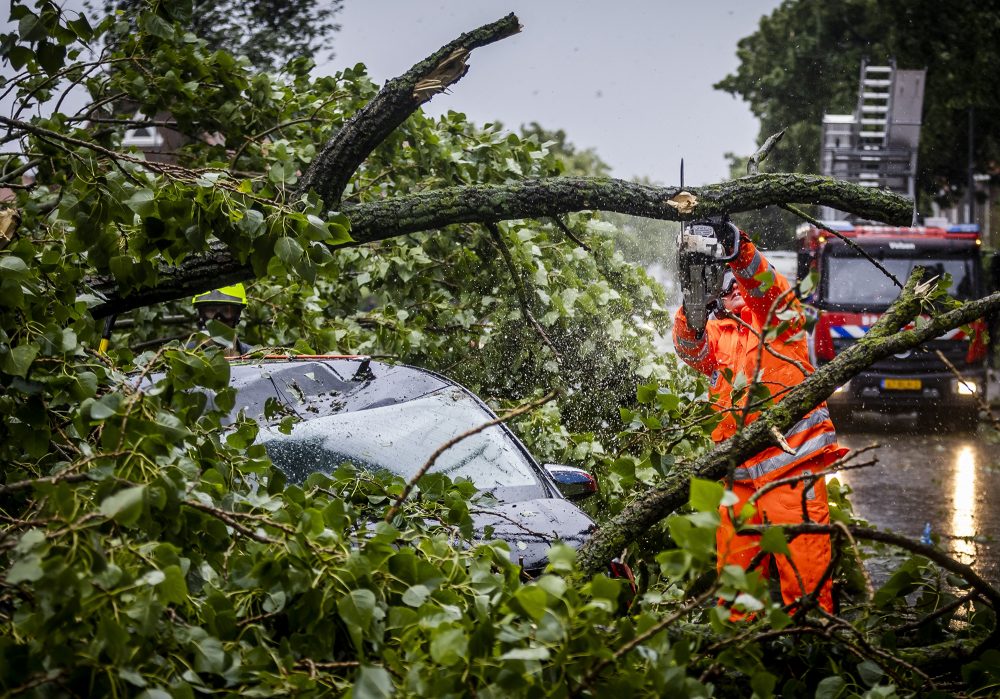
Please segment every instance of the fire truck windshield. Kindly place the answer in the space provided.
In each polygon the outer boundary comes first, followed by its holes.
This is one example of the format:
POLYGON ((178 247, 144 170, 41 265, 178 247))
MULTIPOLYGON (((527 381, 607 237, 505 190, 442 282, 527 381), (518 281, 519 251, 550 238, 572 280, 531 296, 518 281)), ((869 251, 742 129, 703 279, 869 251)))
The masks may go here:
MULTIPOLYGON (((824 291, 825 301, 833 306, 862 307, 873 310, 889 306, 899 295, 899 288, 867 259, 860 257, 831 256, 826 258, 824 291)), ((971 259, 937 257, 931 258, 884 257, 878 261, 901 282, 905 282, 915 266, 925 267, 924 280, 949 274, 952 282, 949 291, 950 295, 961 300, 971 299, 975 290, 971 259)))

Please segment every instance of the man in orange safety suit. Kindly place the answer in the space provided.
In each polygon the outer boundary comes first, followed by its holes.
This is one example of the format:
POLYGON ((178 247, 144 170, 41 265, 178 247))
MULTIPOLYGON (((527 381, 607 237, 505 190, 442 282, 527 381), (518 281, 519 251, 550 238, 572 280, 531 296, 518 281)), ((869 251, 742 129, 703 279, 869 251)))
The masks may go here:
MULTIPOLYGON (((682 360, 711 379, 710 396, 715 408, 725 415, 711 436, 719 443, 738 431, 737 417, 751 423, 760 411, 745 410, 747 400, 744 396, 733 405, 733 387, 727 377, 727 368, 734 379, 741 374, 749 385, 764 384, 776 401, 812 372, 804 330, 805 318, 801 305, 792 292, 788 281, 774 269, 745 233, 740 231, 739 255, 729 263, 723 287, 722 310, 716 310, 716 318, 708 321, 700 337, 688 324, 683 306, 676 314, 673 336, 676 349, 682 360), (776 337, 767 338, 767 329, 776 329, 783 322, 788 324, 776 337), (759 347, 762 338, 766 338, 766 348, 759 347)), ((768 447, 735 469, 732 487, 739 500, 734 507, 720 507, 721 524, 717 532, 717 565, 720 572, 725 565, 736 564, 746 569, 759 550, 759 536, 737 535, 732 518, 756 492, 775 480, 820 473, 848 451, 839 447, 825 402, 810 412, 783 434, 791 453, 777 445, 768 447)), ((832 558, 829 535, 799 535, 789 542, 790 556, 774 554, 783 601, 792 605, 804 594, 814 594, 821 608, 833 612, 830 578, 819 584, 832 558)), ((824 478, 776 486, 756 499, 756 514, 743 524, 796 524, 806 521, 829 525, 829 510, 824 478)), ((763 560, 762 573, 768 576, 770 559, 763 560)))

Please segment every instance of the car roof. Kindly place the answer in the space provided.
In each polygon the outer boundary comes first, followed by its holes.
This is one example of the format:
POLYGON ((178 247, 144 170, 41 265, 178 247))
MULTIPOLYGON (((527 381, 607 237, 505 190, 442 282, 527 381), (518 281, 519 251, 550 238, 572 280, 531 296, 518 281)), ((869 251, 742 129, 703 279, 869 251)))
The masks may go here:
POLYGON ((277 357, 251 361, 231 360, 230 384, 237 392, 233 415, 243 409, 248 417, 260 419, 268 399, 276 399, 299 417, 306 420, 334 414, 363 410, 411 401, 443 388, 454 387, 479 403, 481 402, 461 386, 429 371, 412 366, 387 364, 365 357, 311 356, 306 358, 294 357, 277 357))

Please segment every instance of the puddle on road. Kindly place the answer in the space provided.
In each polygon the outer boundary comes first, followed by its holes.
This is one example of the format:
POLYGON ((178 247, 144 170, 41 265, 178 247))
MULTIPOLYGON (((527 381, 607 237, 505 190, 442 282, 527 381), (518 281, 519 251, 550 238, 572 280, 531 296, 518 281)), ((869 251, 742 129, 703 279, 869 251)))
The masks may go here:
MULTIPOLYGON (((880 464, 867 468, 840 473, 836 476, 854 490, 850 498, 856 514, 876 527, 920 540, 927 524, 931 524, 931 532, 938 537, 938 545, 958 561, 972 566, 975 571, 995 585, 1000 584, 1000 443, 989 439, 985 425, 975 434, 940 434, 921 429, 899 416, 889 421, 875 419, 858 425, 855 431, 838 433, 842 443, 855 450, 875 443, 882 446, 875 452, 880 464)), ((880 578, 888 571, 886 562, 873 561, 873 574, 880 578)))

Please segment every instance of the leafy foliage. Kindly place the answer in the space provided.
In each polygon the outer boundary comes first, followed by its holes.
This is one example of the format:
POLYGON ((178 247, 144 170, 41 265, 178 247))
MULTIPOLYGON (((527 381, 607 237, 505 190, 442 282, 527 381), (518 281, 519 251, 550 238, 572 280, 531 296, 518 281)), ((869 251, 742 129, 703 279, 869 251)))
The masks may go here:
POLYGON ((768 160, 769 167, 778 171, 817 172, 822 114, 854 111, 862 56, 882 66, 894 58, 899 68, 928 68, 919 159, 919 192, 947 203, 961 196, 967 182, 968 109, 976 111, 975 167, 978 172, 989 171, 1000 153, 1000 134, 997 130, 1000 101, 989 77, 1000 65, 993 38, 1000 27, 1000 12, 994 5, 965 1, 950 4, 946 10, 930 0, 879 2, 872 0, 851 0, 834 5, 792 0, 762 19, 757 31, 738 42, 739 68, 715 86, 745 99, 761 123, 760 141, 785 128, 789 129, 768 160), (964 49, 975 46, 975 53, 964 49))
MULTIPOLYGON (((263 69, 280 68, 291 60, 299 58, 313 59, 318 51, 332 57, 333 52, 329 45, 330 35, 340 29, 332 20, 342 7, 343 0, 251 0, 244 2, 209 0, 183 0, 179 2, 162 3, 161 10, 168 21, 175 21, 213 46, 222 48, 233 54, 246 56, 254 66, 263 69)), ((144 0, 103 0, 100 6, 104 14, 110 15, 119 12, 126 18, 135 17, 148 5, 144 0)))
MULTIPOLYGON (((580 575, 572 548, 556 545, 542 577, 524 580, 507 544, 478 536, 468 515, 483 502, 469 485, 430 474, 390 522, 383 519, 404 482, 345 469, 289 486, 256 442, 258 424, 241 417, 230 423, 229 363, 218 348, 184 349, 190 313, 185 302, 140 310, 120 322, 108 354, 96 351, 102 327, 91 315, 95 276, 110 275, 122 289, 148 289, 185 260, 222 246, 255 269, 245 334, 257 345, 389 355, 452 373, 501 406, 559 386, 566 396, 517 424, 538 455, 590 465, 606 487, 593 513, 602 521, 645 497, 707 445, 715 414, 703 401, 704 380, 675 370, 652 344, 666 323, 661 290, 616 251, 605 221, 575 213, 564 222, 589 252, 552 221, 512 221, 496 229, 467 225, 351 248, 350 221, 309 195, 290 194, 321 145, 377 93, 361 67, 315 79, 305 58, 267 75, 194 35, 162 6, 92 23, 43 1, 13 6, 17 29, 3 38, 4 56, 19 73, 6 87, 15 101, 0 178, 13 192, 22 225, 0 251, 0 560, 0 688, 12 695, 194 696, 205 692, 232 695, 594 695, 745 696, 748 684, 758 696, 884 695, 923 689, 922 646, 971 647, 995 629, 993 609, 925 558, 913 558, 867 603, 835 621, 794 614, 772 601, 758 572, 713 571, 717 506, 729 496, 719 484, 695 481, 689 508, 668 518, 630 553, 641 588, 633 599, 620 579, 580 575), (175 152, 144 154, 126 145, 129 129, 155 126, 177 135, 175 152), (78 113, 27 116, 74 85, 88 92, 89 104, 78 113), (753 614, 751 622, 732 624, 717 597, 753 614), (94 64, 84 50, 98 45, 110 47, 94 64)), ((435 120, 416 113, 374 152, 351 182, 345 201, 367 201, 459 183, 496 183, 565 171, 565 164, 540 140, 474 126, 456 112, 435 120)), ((989 652, 959 665, 967 687, 988 687, 997 680, 989 652)), ((852 547, 839 538, 852 593, 862 602, 865 589, 852 547)), ((849 521, 849 507, 832 483, 838 519, 849 521)), ((775 551, 791 533, 775 528, 764 536, 775 551)))

